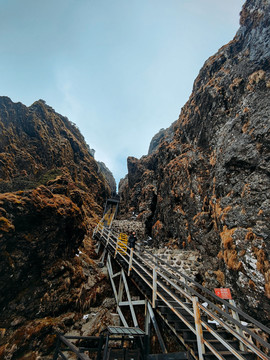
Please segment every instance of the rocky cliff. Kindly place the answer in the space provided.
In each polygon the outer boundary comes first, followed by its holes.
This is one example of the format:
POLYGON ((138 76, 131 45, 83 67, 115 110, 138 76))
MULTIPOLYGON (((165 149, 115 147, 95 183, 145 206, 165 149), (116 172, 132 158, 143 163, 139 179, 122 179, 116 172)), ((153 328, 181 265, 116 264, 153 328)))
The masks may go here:
POLYGON ((270 180, 270 102, 270 0, 249 0, 243 5, 240 21, 240 28, 234 39, 206 61, 194 83, 192 94, 182 110, 178 120, 174 126, 173 137, 161 139, 155 151, 140 159, 128 158, 128 175, 121 183, 122 214, 136 212, 159 247, 167 244, 184 249, 200 250, 204 264, 203 284, 213 289, 215 287, 230 287, 234 297, 248 313, 269 324, 270 320, 270 268, 269 264, 270 242, 270 180))
MULTIPOLYGON (((103 201, 110 193, 109 186, 78 129, 66 118, 58 114, 41 99, 28 108, 20 103, 13 103, 8 97, 0 97, 0 104, 0 289, 0 359, 35 359, 39 356, 45 359, 55 346, 55 329, 65 332, 81 320, 84 312, 103 301, 110 289, 105 275, 96 267, 91 234, 94 226, 102 212, 103 201)), ((98 332, 103 325, 101 316, 96 324, 92 324, 92 332, 98 332)), ((109 308, 102 314, 105 320, 109 308)))

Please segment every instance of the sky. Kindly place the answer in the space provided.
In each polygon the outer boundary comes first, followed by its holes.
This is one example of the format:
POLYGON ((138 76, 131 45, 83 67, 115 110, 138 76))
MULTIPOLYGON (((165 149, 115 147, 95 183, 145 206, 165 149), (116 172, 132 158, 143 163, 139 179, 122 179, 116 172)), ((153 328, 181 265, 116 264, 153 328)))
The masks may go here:
POLYGON ((0 96, 9 96, 13 102, 21 102, 28 106, 39 99, 45 100, 48 105, 77 125, 90 147, 96 150, 95 158, 105 163, 113 173, 117 182, 127 174, 127 156, 139 157, 147 154, 151 138, 162 128, 166 128, 179 117, 181 109, 191 94, 193 83, 205 61, 233 38, 239 27, 239 16, 244 0, 48 0, 0 0, 0 96))

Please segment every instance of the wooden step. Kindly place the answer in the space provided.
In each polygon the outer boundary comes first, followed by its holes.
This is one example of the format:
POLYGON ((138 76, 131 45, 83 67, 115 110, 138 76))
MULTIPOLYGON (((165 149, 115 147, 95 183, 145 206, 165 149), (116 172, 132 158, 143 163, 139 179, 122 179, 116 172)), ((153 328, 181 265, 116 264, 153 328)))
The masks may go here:
MULTIPOLYGON (((178 308, 180 307, 176 308, 173 308, 182 315, 185 316, 194 318, 193 317, 193 315, 192 315, 186 310, 182 308, 178 308)), ((169 314, 173 311, 167 306, 165 305, 163 306, 159 306, 159 309, 162 314, 169 314)))
MULTIPOLYGON (((183 321, 171 310, 166 315, 168 322, 175 322, 181 320, 179 321, 183 321)), ((194 324, 194 317, 191 315, 183 313, 185 314, 181 314, 185 320, 192 324, 194 324)), ((203 319, 206 323, 207 322, 207 318, 206 317, 202 317, 202 321, 203 319)))
MULTIPOLYGON (((188 332, 192 333, 192 332, 186 324, 181 321, 182 322, 177 323, 176 321, 173 326, 175 330, 179 333, 184 333, 188 332)), ((192 324, 190 325, 194 327, 194 325, 192 324)))
MULTIPOLYGON (((181 330, 176 329, 178 333, 179 332, 181 331, 181 334, 185 340, 196 340, 196 336, 187 326, 183 326, 181 330)), ((230 340, 232 339, 232 335, 227 332, 228 331, 222 330, 215 330, 216 333, 225 340, 230 340)), ((203 330, 203 335, 204 339, 211 340, 216 340, 216 339, 209 331, 205 330, 203 330)))
MULTIPOLYGON (((163 300, 159 298, 158 300, 157 298, 157 304, 158 308, 160 306, 168 306, 163 300)), ((187 303, 185 302, 185 298, 180 298, 179 296, 179 300, 183 302, 188 308, 192 308, 192 304, 191 303, 187 303)), ((180 305, 175 301, 169 300, 168 302, 174 307, 181 307, 181 305, 180 305)))
MULTIPOLYGON (((207 340, 216 350, 221 351, 228 351, 228 350, 221 342, 217 340, 211 339, 212 340, 207 340)), ((226 344, 227 343, 233 347, 234 349, 239 350, 239 341, 235 340, 226 340, 226 344)), ((185 341, 186 344, 191 344, 191 347, 192 345, 195 352, 197 351, 197 339, 190 339, 185 341)))
MULTIPOLYGON (((230 360, 235 360, 237 359, 235 355, 228 351, 220 351, 219 354, 225 358, 223 359, 230 360)), ((250 352, 244 352, 238 351, 238 353, 246 359, 249 360, 255 360, 255 354, 254 354, 250 352)), ((207 360, 216 360, 217 358, 213 353, 207 352, 204 355, 204 359, 207 360)))

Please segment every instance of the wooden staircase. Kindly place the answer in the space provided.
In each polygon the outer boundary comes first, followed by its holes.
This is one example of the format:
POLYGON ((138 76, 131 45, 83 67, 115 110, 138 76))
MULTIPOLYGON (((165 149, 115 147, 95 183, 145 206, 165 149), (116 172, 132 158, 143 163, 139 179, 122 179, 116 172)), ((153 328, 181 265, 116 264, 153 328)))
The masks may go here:
POLYGON ((145 250, 144 252, 134 251, 127 248, 123 251, 117 251, 121 245, 118 234, 115 234, 101 222, 97 226, 94 233, 94 238, 103 244, 104 248, 115 260, 138 288, 152 308, 168 326, 194 358, 200 360, 213 360, 217 359, 224 360, 253 360, 258 359, 269 360, 270 344, 257 334, 249 327, 244 326, 240 319, 262 330, 268 337, 270 334, 269 329, 225 300, 219 298, 213 293, 182 273, 178 273, 174 267, 170 273, 164 268, 169 266, 164 261, 145 250), (244 332, 248 334, 250 339, 244 337, 244 332))

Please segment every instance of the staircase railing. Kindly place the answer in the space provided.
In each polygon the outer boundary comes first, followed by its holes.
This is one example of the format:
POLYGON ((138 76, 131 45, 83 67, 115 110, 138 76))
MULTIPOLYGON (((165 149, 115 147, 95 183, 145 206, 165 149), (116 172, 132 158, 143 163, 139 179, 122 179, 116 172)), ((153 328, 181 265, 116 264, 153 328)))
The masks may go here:
POLYGON ((270 329, 265 326, 238 308, 232 303, 220 298, 185 274, 178 271, 163 260, 146 250, 142 252, 133 250, 129 248, 121 248, 121 241, 118 235, 104 225, 102 221, 95 227, 94 236, 100 240, 111 254, 118 259, 118 260, 128 273, 132 272, 136 273, 143 283, 151 289, 151 298, 149 299, 154 309, 158 300, 162 300, 173 312, 195 335, 197 339, 198 353, 199 359, 202 359, 207 349, 219 359, 224 360, 224 358, 217 349, 213 347, 212 342, 203 337, 203 329, 212 334, 214 338, 220 342, 230 353, 240 360, 246 360, 244 351, 253 353, 261 359, 266 360, 270 359, 265 352, 269 353, 270 345, 263 337, 256 333, 250 328, 241 323, 239 316, 246 322, 258 329, 268 337, 270 333, 270 329), (233 335, 240 343, 240 351, 236 349, 220 335, 218 331, 208 321, 209 319, 215 322, 223 329, 233 335), (193 317, 191 321, 181 313, 180 309, 184 310, 193 317), (249 339, 244 335, 249 335, 249 339), (167 271, 168 267, 171 271, 167 271), (204 320, 206 316, 208 320, 204 320))

